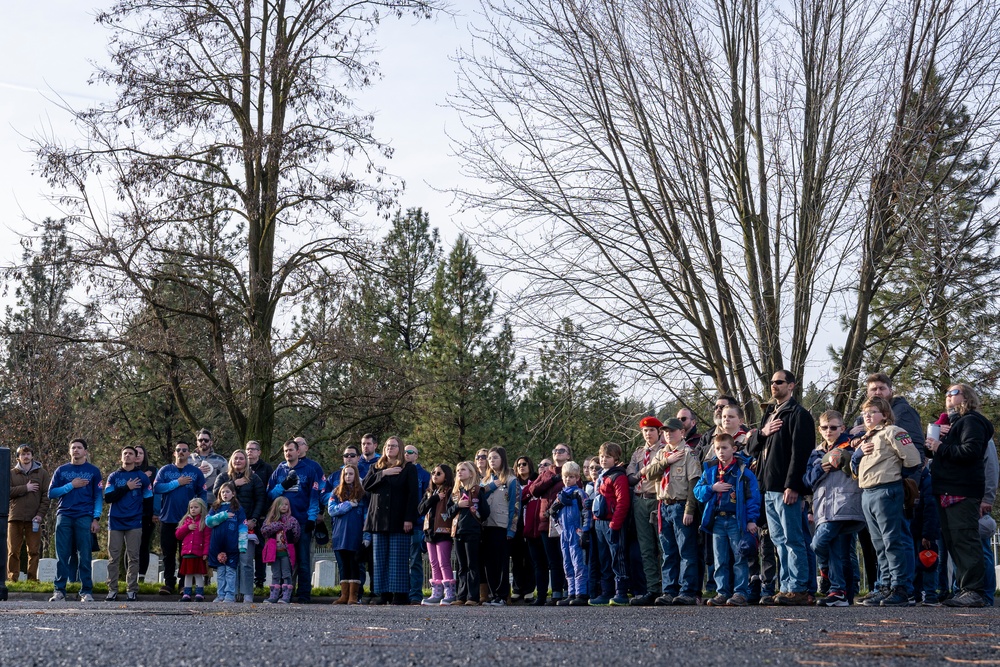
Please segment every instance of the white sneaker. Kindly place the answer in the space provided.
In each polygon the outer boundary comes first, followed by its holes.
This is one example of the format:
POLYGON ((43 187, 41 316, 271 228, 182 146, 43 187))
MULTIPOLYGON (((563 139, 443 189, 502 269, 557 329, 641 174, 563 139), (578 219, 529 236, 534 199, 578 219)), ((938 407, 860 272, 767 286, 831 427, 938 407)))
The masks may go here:
POLYGON ((94 598, 90 593, 86 594, 80 595, 80 602, 94 602, 94 598))
POLYGON ((244 595, 243 603, 246 604, 252 604, 254 603, 253 596, 251 595, 246 595, 245 597, 244 595))
POLYGON ((55 589, 53 594, 49 601, 52 602, 61 602, 66 601, 66 596, 64 592, 58 589, 55 589))

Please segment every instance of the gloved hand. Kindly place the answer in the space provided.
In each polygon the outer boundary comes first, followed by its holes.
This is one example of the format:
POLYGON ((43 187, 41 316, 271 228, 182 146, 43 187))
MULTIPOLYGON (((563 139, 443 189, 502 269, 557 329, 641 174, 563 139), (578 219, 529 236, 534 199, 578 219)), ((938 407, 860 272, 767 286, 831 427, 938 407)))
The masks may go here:
POLYGON ((590 536, 589 532, 583 532, 580 536, 580 546, 585 550, 589 548, 590 536))
POLYGON ((304 527, 306 533, 312 533, 315 527, 315 520, 306 520, 304 527))
POLYGON ((558 499, 550 505, 547 511, 548 516, 555 517, 564 506, 562 502, 558 499))
POLYGON ((286 478, 281 482, 282 487, 286 490, 290 489, 298 483, 298 477, 296 471, 290 471, 286 478))

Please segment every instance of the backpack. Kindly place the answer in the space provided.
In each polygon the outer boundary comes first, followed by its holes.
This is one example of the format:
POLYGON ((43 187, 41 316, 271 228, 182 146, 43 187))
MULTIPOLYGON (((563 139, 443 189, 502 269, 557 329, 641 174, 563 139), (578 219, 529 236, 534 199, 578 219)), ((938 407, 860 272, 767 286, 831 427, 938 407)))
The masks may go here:
MULTIPOLYGON (((594 519, 601 520, 611 520, 613 513, 606 498, 598 491, 595 495, 592 506, 592 514, 594 519)), ((616 479, 624 474, 620 471, 613 471, 608 478, 613 483, 616 479)))

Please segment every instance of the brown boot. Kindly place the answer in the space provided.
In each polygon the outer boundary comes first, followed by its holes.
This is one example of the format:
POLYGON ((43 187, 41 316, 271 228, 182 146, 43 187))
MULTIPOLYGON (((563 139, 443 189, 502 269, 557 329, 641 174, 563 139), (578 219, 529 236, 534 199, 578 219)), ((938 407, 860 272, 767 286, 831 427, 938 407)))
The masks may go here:
POLYGON ((331 604, 339 605, 348 604, 349 590, 351 583, 350 581, 341 580, 341 593, 339 598, 331 604))
POLYGON ((358 604, 359 592, 361 586, 361 582, 357 581, 352 581, 348 583, 349 587, 349 595, 347 603, 350 604, 358 604))
POLYGON ((479 589, 479 601, 484 602, 492 601, 490 590, 488 584, 482 584, 481 582, 479 589))

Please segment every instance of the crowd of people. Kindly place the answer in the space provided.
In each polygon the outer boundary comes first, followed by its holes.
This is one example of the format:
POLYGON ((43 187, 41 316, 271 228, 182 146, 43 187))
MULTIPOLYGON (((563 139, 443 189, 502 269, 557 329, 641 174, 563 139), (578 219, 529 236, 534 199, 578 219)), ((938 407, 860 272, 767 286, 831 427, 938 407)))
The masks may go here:
POLYGON ((225 459, 214 452, 211 432, 198 432, 195 453, 187 442, 177 442, 172 463, 155 470, 140 446, 121 449, 121 468, 104 477, 87 459, 87 442, 77 438, 69 444, 70 461, 49 474, 33 457, 30 445, 20 445, 12 475, 8 574, 17 578, 21 545, 28 545, 28 578, 37 578, 41 522, 55 500, 57 570, 52 601, 66 600, 66 583, 75 573, 81 582, 80 600, 92 601, 91 548, 108 504, 108 601, 119 599, 119 561, 126 559, 125 599, 135 600, 155 525, 159 532, 164 572, 161 594, 202 602, 209 568, 217 570, 217 602, 253 602, 254 588, 269 586, 265 603, 311 602, 312 545, 328 541, 336 556, 341 584, 337 604, 630 606, 705 605, 935 606, 974 607, 992 605, 996 582, 990 539, 997 530, 990 513, 997 489, 998 466, 993 424, 979 412, 980 401, 973 387, 960 383, 948 388, 941 417, 924 432, 917 414, 882 372, 867 377, 867 397, 854 425, 832 409, 815 418, 794 399, 796 377, 779 369, 770 381, 771 399, 757 428, 746 426, 737 399, 723 394, 714 402, 713 425, 702 434, 691 409, 663 422, 651 415, 638 421, 643 441, 628 458, 619 443, 605 442, 594 455, 577 459, 568 444, 559 444, 537 464, 526 455, 510 463, 504 446, 478 450, 472 460, 421 467, 418 448, 393 435, 379 449, 373 434, 343 449, 343 465, 328 474, 308 456, 308 443, 301 437, 283 443, 283 461, 272 470, 255 440, 225 459), (424 596, 424 553, 430 565, 430 596, 424 596))

